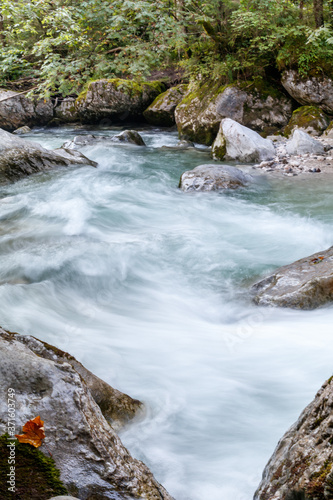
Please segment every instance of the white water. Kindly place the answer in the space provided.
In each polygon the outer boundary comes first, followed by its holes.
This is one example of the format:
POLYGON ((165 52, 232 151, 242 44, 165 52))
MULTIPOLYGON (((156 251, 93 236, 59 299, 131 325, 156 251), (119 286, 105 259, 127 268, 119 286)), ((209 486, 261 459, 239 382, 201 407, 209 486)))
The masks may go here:
MULTIPOLYGON (((147 418, 123 431, 121 438, 134 456, 143 460, 177 500, 250 500, 260 480, 261 473, 277 442, 332 371, 332 330, 333 308, 327 307, 311 312, 258 308, 251 304, 247 292, 249 284, 272 269, 332 245, 333 229, 330 221, 333 205, 330 183, 323 176, 261 180, 250 189, 231 193, 185 194, 177 189, 180 173, 210 160, 206 153, 178 152, 157 149, 163 144, 171 145, 177 142, 176 134, 145 130, 142 134, 150 147, 146 149, 122 146, 99 145, 81 150, 100 164, 97 170, 89 167, 63 169, 32 177, 0 189, 0 324, 10 330, 33 335, 69 351, 89 368, 112 385, 147 403, 147 418)), ((79 132, 72 129, 55 129, 51 131, 40 131, 31 138, 54 148, 79 132)))

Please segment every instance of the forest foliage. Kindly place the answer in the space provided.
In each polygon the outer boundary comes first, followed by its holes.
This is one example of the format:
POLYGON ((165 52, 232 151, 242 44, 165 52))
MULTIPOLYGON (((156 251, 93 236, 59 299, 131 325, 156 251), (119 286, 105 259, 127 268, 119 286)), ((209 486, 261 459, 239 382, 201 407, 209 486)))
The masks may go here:
POLYGON ((312 72, 332 74, 333 62, 333 1, 314 0, 311 4, 306 0, 211 0, 207 1, 191 0, 2 0, 0 19, 0 84, 4 85, 11 81, 26 78, 35 78, 38 82, 38 91, 46 96, 53 94, 69 95, 80 91, 85 83, 94 79, 115 77, 145 79, 157 70, 179 67, 185 79, 219 78, 226 83, 277 74, 286 68, 296 68, 303 76, 312 72))

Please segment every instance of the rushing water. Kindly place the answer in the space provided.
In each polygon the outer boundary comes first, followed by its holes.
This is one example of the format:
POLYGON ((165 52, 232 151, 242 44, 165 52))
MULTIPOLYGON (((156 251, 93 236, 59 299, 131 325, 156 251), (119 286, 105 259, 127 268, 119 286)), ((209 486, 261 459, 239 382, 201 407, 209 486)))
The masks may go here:
MULTIPOLYGON (((147 417, 124 430, 121 437, 134 456, 143 460, 177 500, 250 500, 259 481, 262 471, 278 440, 332 372, 332 306, 308 312, 255 307, 248 297, 248 286, 256 279, 277 267, 332 245, 333 230, 331 220, 333 205, 330 179, 315 174, 296 178, 262 178, 249 189, 228 193, 185 194, 177 189, 180 173, 210 160, 206 152, 176 151, 159 148, 177 143, 176 134, 147 129, 141 132, 149 148, 112 145, 106 141, 81 150, 99 163, 98 168, 86 167, 61 169, 29 178, 0 189, 0 283, 1 325, 11 330, 33 335, 69 351, 89 368, 112 385, 147 403, 147 417)), ((50 147, 56 147, 84 130, 64 129, 39 130, 30 138, 50 147)), ((112 135, 116 130, 95 132, 112 135)))

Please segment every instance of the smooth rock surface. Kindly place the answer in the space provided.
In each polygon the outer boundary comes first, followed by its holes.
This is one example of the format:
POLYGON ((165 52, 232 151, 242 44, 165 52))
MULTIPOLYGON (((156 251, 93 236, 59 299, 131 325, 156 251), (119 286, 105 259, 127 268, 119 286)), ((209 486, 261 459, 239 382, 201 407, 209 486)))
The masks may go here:
POLYGON ((151 105, 144 111, 143 115, 146 120, 150 123, 157 126, 165 126, 170 127, 175 124, 175 112, 176 106, 180 103, 184 96, 187 90, 187 85, 182 84, 171 88, 157 97, 151 105))
POLYGON ((181 176, 179 186, 184 192, 197 191, 213 191, 225 189, 234 189, 245 186, 253 180, 251 176, 244 173, 241 170, 231 166, 226 165, 206 164, 197 167, 192 170, 184 172, 181 176))
POLYGON ((76 107, 76 99, 72 97, 67 97, 61 101, 55 109, 55 118, 59 121, 65 123, 74 123, 79 121, 80 117, 76 107))
POLYGON ((325 76, 305 77, 301 77, 296 70, 288 70, 283 73, 281 81, 282 84, 288 93, 298 102, 303 105, 310 105, 317 106, 329 114, 333 114, 333 80, 325 76))
POLYGON ((270 160, 274 158, 275 154, 275 150, 272 141, 262 138, 258 133, 243 126, 233 120, 227 118, 221 121, 221 122, 218 134, 212 146, 212 155, 214 159, 238 160, 246 162, 252 162, 270 160))
POLYGON ((0 329, 0 354, 1 358, 0 371, 0 433, 3 434, 7 429, 8 412, 7 403, 7 390, 9 386, 15 390, 16 420, 16 430, 19 432, 26 421, 40 414, 44 424, 46 437, 45 442, 40 448, 41 452, 46 452, 45 444, 52 454, 57 467, 60 471, 61 479, 69 493, 85 500, 101 499, 110 499, 117 500, 135 498, 143 498, 147 500, 171 500, 170 496, 155 479, 147 467, 141 462, 132 458, 113 429, 107 422, 91 394, 88 386, 83 378, 72 365, 58 358, 56 360, 46 359, 34 352, 14 334, 10 334, 0 329))
POLYGON ((333 455, 332 451, 333 437, 333 376, 322 387, 313 401, 302 413, 297 421, 286 433, 282 438, 267 465, 264 471, 262 481, 254 496, 254 500, 331 500, 333 496, 333 455))
POLYGON ((144 146, 146 145, 140 134, 137 131, 133 130, 126 130, 116 135, 109 139, 113 142, 116 142, 130 144, 140 146, 144 146))
POLYGON ((320 155, 324 153, 324 146, 317 140, 313 138, 308 134, 302 130, 296 129, 294 132, 291 140, 287 141, 286 146, 286 150, 288 154, 293 155, 314 154, 318 154, 320 155))
POLYGON ((328 250, 314 254, 308 257, 299 260, 289 265, 281 267, 269 276, 253 285, 251 291, 254 296, 254 302, 259 305, 268 305, 286 307, 300 309, 314 309, 332 301, 333 299, 333 247, 330 247, 328 250))
POLYGON ((17 135, 21 135, 26 134, 31 132, 31 131, 30 127, 26 126, 24 126, 19 128, 14 131, 13 130, 13 134, 17 135))
POLYGON ((0 89, 0 128, 10 131, 13 131, 23 126, 44 125, 48 123, 53 119, 54 113, 53 105, 51 101, 45 101, 42 99, 36 99, 32 100, 17 92, 0 89), (8 97, 12 97, 9 100, 8 97))
POLYGON ((175 117, 178 130, 181 137, 203 144, 211 145, 216 137, 221 120, 225 118, 230 118, 256 131, 272 133, 285 126, 291 117, 293 107, 292 100, 284 94, 268 86, 265 90, 253 88, 241 89, 234 85, 219 87, 213 81, 198 87, 190 87, 183 99, 176 108, 175 117))
POLYGON ((18 180, 29 175, 61 166, 78 165, 87 165, 96 166, 97 164, 86 157, 81 153, 77 151, 66 149, 47 150, 38 144, 21 138, 10 133, 0 129, 0 184, 18 180))

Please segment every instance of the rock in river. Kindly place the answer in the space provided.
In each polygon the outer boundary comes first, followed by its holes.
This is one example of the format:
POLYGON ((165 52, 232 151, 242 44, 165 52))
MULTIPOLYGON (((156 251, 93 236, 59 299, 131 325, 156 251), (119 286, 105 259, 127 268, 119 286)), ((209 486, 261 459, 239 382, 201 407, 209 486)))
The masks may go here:
POLYGON ((96 166, 97 164, 86 157, 81 153, 77 151, 66 149, 47 150, 38 144, 21 138, 10 133, 0 129, 0 184, 18 180, 26 176, 39 172, 48 170, 55 167, 74 165, 87 165, 96 166))
POLYGON ((51 101, 44 101, 44 99, 30 99, 18 92, 0 89, 0 127, 6 130, 12 131, 24 126, 43 125, 47 124, 53 119, 54 113, 53 105, 51 101))
POLYGON ((245 162, 255 162, 259 161, 272 160, 275 155, 275 150, 272 141, 263 138, 256 132, 244 126, 229 118, 227 118, 221 121, 221 122, 218 134, 212 146, 212 154, 214 159, 239 160, 245 162))
POLYGON ((259 305, 269 305, 301 309, 313 309, 325 304, 333 300, 333 246, 327 250, 296 261, 292 264, 279 268, 271 275, 253 285, 251 289, 254 296, 254 301, 259 305))
POLYGON ((264 471, 262 481, 255 495, 253 500, 331 500, 333 496, 333 455, 332 451, 333 437, 333 376, 322 387, 311 404, 304 410, 295 424, 285 434, 280 441, 264 471))
POLYGON ((180 85, 176 86, 169 89, 165 92, 159 95, 149 107, 144 111, 143 115, 148 122, 154 125, 159 126, 163 126, 170 127, 175 124, 175 111, 176 107, 182 100, 187 89, 187 85, 180 85))
MULTIPOLYGON (((60 471, 60 479, 67 489, 69 494, 84 500, 101 499, 121 500, 135 498, 149 500, 172 500, 169 495, 143 463, 131 457, 114 430, 105 419, 101 410, 95 400, 96 392, 91 388, 92 374, 85 379, 86 375, 82 370, 82 366, 68 354, 46 345, 33 338, 9 333, 0 328, 0 434, 7 432, 8 410, 7 397, 9 387, 15 391, 15 416, 16 434, 20 432, 23 425, 29 420, 39 415, 44 422, 46 438, 39 450, 47 453, 46 446, 50 451, 57 467, 60 471)), ((117 413, 124 411, 123 398, 111 399, 109 404, 116 406, 120 403, 117 413)), ((97 383, 106 400, 114 389, 104 387, 97 383)), ((128 396, 122 395, 128 400, 128 396)))
POLYGON ((253 180, 253 179, 250 175, 246 174, 239 169, 228 165, 206 164, 197 167, 190 171, 187 171, 183 173, 180 179, 179 187, 185 192, 194 191, 212 191, 226 189, 234 189, 245 186, 253 180))

